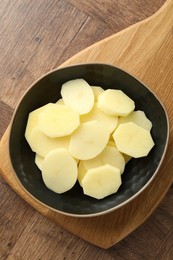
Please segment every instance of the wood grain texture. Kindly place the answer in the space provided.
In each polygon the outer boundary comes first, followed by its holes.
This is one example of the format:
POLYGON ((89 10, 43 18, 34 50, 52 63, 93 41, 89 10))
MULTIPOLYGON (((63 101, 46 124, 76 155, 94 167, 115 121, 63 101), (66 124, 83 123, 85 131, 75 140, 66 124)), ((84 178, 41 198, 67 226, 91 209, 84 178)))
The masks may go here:
MULTIPOLYGON (((0 91, 1 107, 4 113, 0 113, 1 136, 9 122, 13 109, 16 105, 18 100, 31 83, 40 75, 59 65, 68 58, 80 50, 101 39, 123 29, 122 23, 118 22, 112 26, 98 16, 97 6, 93 6, 92 16, 87 15, 91 12, 91 6, 89 11, 82 9, 81 6, 85 6, 85 1, 75 1, 78 6, 69 1, 46 1, 42 2, 26 1, 18 1, 12 2, 8 0, 2 0, 0 3, 0 22, 1 26, 0 31, 0 74, 1 82, 0 91), (71 10, 68 14, 68 20, 63 25, 64 33, 60 34, 61 40, 57 34, 62 26, 61 23, 66 12, 66 8, 71 10), (77 24, 83 18, 83 23, 79 25, 74 34, 71 30, 74 18, 77 24), (42 38, 41 43, 37 37, 36 44, 32 39, 34 32, 36 36, 41 32, 42 38), (56 50, 60 51, 56 41, 62 42, 60 55, 56 55, 56 50), (46 48, 53 40, 55 43, 56 47, 46 48), (49 36, 43 38, 47 34, 46 25, 49 29, 49 36), (60 13, 60 20, 54 17, 60 13), (50 18, 56 22, 50 24, 50 18), (54 10, 57 4, 59 9, 54 10), (43 19, 39 21, 41 15, 43 19), (21 29, 22 34, 18 34, 21 29), (23 57, 26 58, 21 63, 23 57), (27 18, 25 24, 25 15, 27 18), (50 33, 56 31, 56 34, 50 33)), ((7 259, 46 259, 133 259, 172 259, 173 251, 172 243, 173 239, 173 230, 172 226, 173 220, 172 204, 173 198, 173 189, 170 190, 159 207, 146 222, 135 231, 116 245, 106 251, 96 247, 70 234, 62 229, 54 223, 52 223, 30 207, 13 192, 2 178, 0 178, 0 195, 3 200, 0 200, 0 259, 7 259)), ((129 7, 125 1, 113 1, 117 9, 121 10, 121 4, 124 3, 124 8, 121 14, 117 12, 116 21, 124 19, 124 27, 128 26, 129 20, 133 23, 155 12, 161 5, 165 1, 155 1, 153 0, 149 2, 150 10, 143 1, 132 1, 140 7, 140 12, 131 4, 131 12, 137 14, 135 20, 133 15, 129 18, 129 7)), ((146 79, 150 84, 155 82, 155 78, 162 68, 158 69, 148 80, 147 74, 153 66, 160 64, 160 56, 161 48, 158 48, 157 61, 150 63, 150 67, 144 68, 144 74, 143 79, 146 79)), ((168 75, 162 74, 162 90, 164 95, 169 92, 165 87, 164 80, 167 76, 171 76, 169 71, 168 75)), ((104 1, 105 3, 101 14, 108 14, 113 11, 107 9, 111 1, 104 1)), ((173 58, 167 49, 166 55, 162 59, 163 70, 167 67, 165 57, 173 58)), ((152 86, 159 94, 161 90, 159 86, 152 86)), ((168 47, 172 38, 169 36, 168 47)), ((167 94, 167 100, 170 96, 167 94)))
MULTIPOLYGON (((110 0, 94 0, 96 1, 90 0, 84 0, 82 1, 78 0, 67 0, 67 2, 75 6, 85 13, 91 17, 99 19, 100 22, 106 25, 114 30, 120 26, 121 28, 122 29, 133 24, 142 20, 156 12, 163 2, 161 1, 153 2, 149 0, 140 0, 142 1, 134 0, 133 1, 127 0, 116 0, 118 1, 110 0), (124 15, 125 11, 126 9, 126 15, 124 15)), ((116 32, 119 30, 115 31, 116 32)))
POLYGON ((13 109, 4 103, 5 102, 0 101, 0 138, 1 138, 9 124, 13 113, 13 109))
POLYGON ((15 3, 11 3, 11 8, 8 7, 4 13, 5 17, 1 16, 1 24, 2 28, 1 33, 2 37, 0 37, 1 55, 0 70, 6 80, 2 82, 0 97, 5 103, 14 108, 16 105, 20 97, 33 81, 40 76, 56 66, 59 59, 69 45, 71 41, 80 30, 88 17, 79 10, 63 1, 64 0, 49 2, 51 1, 40 1, 36 6, 35 1, 21 1, 19 0, 15 3), (64 42, 66 35, 66 31, 68 31, 68 36, 64 42), (81 19, 77 19, 79 15, 81 19), (16 44, 11 44, 12 41, 16 44), (8 56, 9 60, 5 58, 8 56))

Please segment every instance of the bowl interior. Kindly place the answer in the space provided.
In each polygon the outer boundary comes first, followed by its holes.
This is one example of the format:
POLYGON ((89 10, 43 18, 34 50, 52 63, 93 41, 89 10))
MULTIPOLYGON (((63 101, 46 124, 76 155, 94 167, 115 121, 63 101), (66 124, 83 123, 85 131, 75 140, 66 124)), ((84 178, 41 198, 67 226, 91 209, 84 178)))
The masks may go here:
POLYGON ((156 173, 166 149, 168 136, 168 121, 163 107, 153 93, 145 86, 135 78, 119 68, 104 64, 84 64, 60 69, 52 72, 44 76, 35 83, 27 92, 22 99, 14 115, 11 128, 9 144, 9 149, 11 161, 13 167, 16 175, 23 187, 33 196, 41 202, 53 209, 68 215, 81 216, 90 216, 98 214, 102 214, 122 205, 136 196, 148 183, 156 173), (78 183, 69 191, 63 194, 59 195, 47 189, 42 180, 41 173, 34 163, 35 156, 25 139, 24 134, 29 112, 49 102, 55 102, 60 98, 60 90, 63 83, 69 80, 83 77, 90 85, 96 85, 106 88, 120 89, 135 101, 136 109, 143 110, 152 122, 153 126, 151 134, 156 144, 147 157, 136 159, 132 159, 126 166, 125 171, 122 176, 122 184, 117 193, 105 198, 101 200, 97 200, 83 194, 82 190, 78 183))

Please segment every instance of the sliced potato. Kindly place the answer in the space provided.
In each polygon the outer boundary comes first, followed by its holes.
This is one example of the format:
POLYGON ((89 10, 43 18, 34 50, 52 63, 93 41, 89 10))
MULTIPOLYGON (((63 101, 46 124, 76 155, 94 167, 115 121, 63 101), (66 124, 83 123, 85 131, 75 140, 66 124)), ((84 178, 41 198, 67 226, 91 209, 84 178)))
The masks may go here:
POLYGON ((95 120, 96 121, 92 121, 86 122, 81 124, 78 128, 71 136, 69 147, 69 151, 73 157, 74 157, 80 160, 87 160, 96 157, 105 147, 109 139, 109 133, 106 128, 103 128, 102 124, 99 122, 95 120))
POLYGON ((78 112, 71 108, 65 105, 50 104, 50 105, 45 108, 39 115, 38 126, 41 131, 46 135, 49 137, 53 138, 65 136, 69 135, 79 126, 80 122, 80 120, 78 112))
POLYGON ((152 127, 152 123, 151 122, 146 116, 144 112, 140 110, 136 111, 134 111, 131 113, 126 117, 121 117, 119 118, 118 125, 123 123, 132 122, 133 122, 149 131, 150 131, 152 127))
POLYGON ((63 100, 65 104, 71 107, 75 110, 78 111, 79 114, 85 114, 91 111, 92 108, 94 104, 94 95, 93 91, 91 87, 85 80, 81 79, 74 79, 76 80, 71 80, 63 84, 61 89, 61 93, 63 100))
POLYGON ((49 103, 45 105, 35 110, 34 110, 31 112, 29 114, 26 127, 25 132, 25 136, 26 140, 28 140, 33 129, 37 126, 38 126, 38 122, 39 114, 47 107, 51 104, 52 104, 54 103, 49 103))
POLYGON ((82 180, 85 174, 86 174, 86 170, 84 166, 83 161, 79 161, 78 168, 78 180, 81 187, 82 185, 82 180))
POLYGON ((135 158, 144 157, 142 156, 147 156, 151 149, 153 148, 154 144, 153 140, 149 131, 143 128, 132 122, 127 122, 129 123, 120 124, 113 134, 113 137, 115 141, 117 147, 119 151, 135 158))
POLYGON ((77 168, 77 164, 76 162, 68 152, 66 149, 58 148, 48 153, 43 162, 42 167, 42 174, 43 180, 45 184, 48 188, 56 193, 60 194, 65 192, 71 189, 75 184, 77 180, 77 176, 78 172, 77 168))
POLYGON ((122 153, 123 157, 124 157, 125 163, 126 165, 132 158, 133 157, 124 153, 122 153))
POLYGON ((106 146, 106 147, 101 154, 101 157, 104 164, 109 164, 116 167, 120 169, 120 170, 121 175, 124 171, 125 165, 125 161, 123 155, 118 151, 116 147, 114 147, 106 146))
POLYGON ((87 114, 80 116, 81 122, 85 122, 94 120, 98 120, 99 122, 103 124, 103 127, 106 127, 111 134, 115 129, 118 123, 118 118, 117 116, 113 116, 106 114, 101 110, 98 107, 97 103, 95 103, 91 111, 87 114))
POLYGON ((35 157, 35 163, 40 170, 42 170, 42 166, 44 158, 44 157, 39 156, 41 155, 36 154, 35 157))
MULTIPOLYGON (((125 163, 125 164, 129 162, 132 158, 132 157, 126 154, 122 153, 120 154, 124 157, 125 163)), ((116 141, 112 141, 112 140, 108 142, 107 146, 115 147, 117 149, 115 142, 116 141)))
POLYGON ((96 103, 98 100, 98 96, 104 92, 104 89, 99 86, 91 86, 94 94, 94 99, 96 103))
MULTIPOLYGON (((125 164, 129 162, 132 158, 132 157, 126 154, 121 152, 121 154, 124 158, 125 162, 125 164)), ((116 144, 113 138, 111 134, 111 136, 112 138, 110 139, 107 145, 108 146, 114 147, 118 150, 116 146, 116 144)))
POLYGON ((132 112, 134 110, 135 106, 134 101, 126 95, 123 91, 119 90, 111 89, 106 89, 98 98, 98 107, 104 112, 111 115, 120 116, 126 116, 132 112))
POLYGON ((117 168, 107 164, 108 165, 104 165, 88 170, 86 174, 82 180, 82 185, 84 194, 85 194, 92 197, 97 199, 101 199, 114 193, 118 190, 121 184, 121 179, 120 170, 117 168))
POLYGON ((113 147, 107 145, 104 149, 99 155, 92 159, 88 160, 84 160, 83 163, 84 166, 86 170, 100 166, 105 164, 109 164, 116 167, 120 169, 120 171, 121 175, 124 171, 125 165, 125 160, 123 156, 117 149, 115 146, 113 147))
MULTIPOLYGON (((84 168, 85 172, 85 173, 90 169, 92 169, 100 166, 103 165, 103 162, 102 162, 100 154, 99 155, 95 157, 92 159, 86 160, 82 160, 80 161, 84 168)), ((83 176, 84 178, 84 173, 83 176)))
POLYGON ((58 148, 64 148, 68 149, 68 148, 70 137, 66 136, 68 137, 51 138, 47 136, 37 127, 35 127, 32 132, 28 140, 28 142, 32 150, 32 151, 36 153, 42 157, 45 157, 50 151, 55 149, 58 148))

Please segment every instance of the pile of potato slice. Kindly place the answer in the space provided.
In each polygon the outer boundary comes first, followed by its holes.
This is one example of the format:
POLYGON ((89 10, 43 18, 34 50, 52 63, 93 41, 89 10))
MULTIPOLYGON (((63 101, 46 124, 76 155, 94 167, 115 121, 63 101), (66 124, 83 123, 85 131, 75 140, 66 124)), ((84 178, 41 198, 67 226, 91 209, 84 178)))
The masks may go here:
POLYGON ((143 111, 135 111, 135 102, 119 89, 109 89, 105 90, 98 86, 91 86, 83 79, 74 79, 62 84, 61 93, 62 98, 55 103, 49 103, 33 111, 29 114, 25 132, 25 137, 33 152, 35 152, 35 163, 41 171, 43 180, 46 186, 51 190, 60 194, 70 190, 75 184, 77 180, 83 189, 84 194, 97 199, 101 199, 114 193, 118 190, 122 182, 121 175, 124 171, 125 165, 132 157, 137 158, 147 156, 155 144, 150 133, 152 124, 143 111))

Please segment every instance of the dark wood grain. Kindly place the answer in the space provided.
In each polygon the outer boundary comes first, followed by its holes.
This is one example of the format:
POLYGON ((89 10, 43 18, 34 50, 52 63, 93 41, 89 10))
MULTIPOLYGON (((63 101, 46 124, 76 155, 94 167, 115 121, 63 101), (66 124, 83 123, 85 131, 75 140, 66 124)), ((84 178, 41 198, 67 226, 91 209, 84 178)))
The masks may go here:
POLYGON ((6 104, 4 102, 0 101, 0 139, 2 136, 9 124, 13 113, 13 109, 6 104))
POLYGON ((88 17, 78 9, 62 0, 58 1, 46 1, 37 3, 34 1, 22 1, 18 0, 6 8, 0 19, 1 29, 0 45, 1 55, 0 70, 4 79, 1 83, 0 99, 12 107, 15 107, 20 97, 29 86, 30 84, 44 73, 57 66, 59 60, 72 40, 81 29, 88 17))
POLYGON ((119 28, 123 29, 124 28, 142 20, 156 12, 161 5, 164 4, 162 0, 155 1, 155 2, 148 0, 139 0, 141 1, 135 0, 132 1, 128 0, 94 0, 96 1, 90 0, 82 0, 84 1, 76 0, 67 0, 67 2, 72 4, 91 17, 98 20, 103 24, 110 28, 115 32, 119 31, 119 28))
MULTIPOLYGON (((101 1, 57 0, 53 1, 1 0, 0 5, 0 78, 1 82, 0 87, 0 136, 1 138, 10 121, 13 110, 24 92, 30 85, 35 80, 44 73, 58 66, 64 61, 82 49, 124 28, 153 14, 164 2, 164 0, 150 0, 132 1, 124 0, 120 1, 112 0, 101 1)), ((100 249, 70 234, 37 212, 12 191, 5 181, 0 176, 0 259, 18 260, 19 259, 85 259, 137 259, 156 259, 171 260, 173 253, 173 186, 169 191, 160 205, 145 223, 123 240, 116 245, 107 250, 100 249)))

